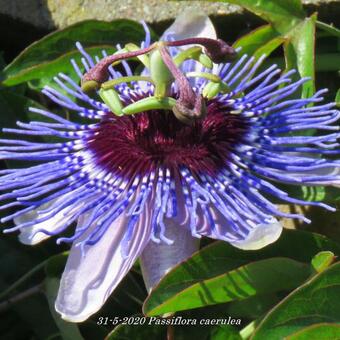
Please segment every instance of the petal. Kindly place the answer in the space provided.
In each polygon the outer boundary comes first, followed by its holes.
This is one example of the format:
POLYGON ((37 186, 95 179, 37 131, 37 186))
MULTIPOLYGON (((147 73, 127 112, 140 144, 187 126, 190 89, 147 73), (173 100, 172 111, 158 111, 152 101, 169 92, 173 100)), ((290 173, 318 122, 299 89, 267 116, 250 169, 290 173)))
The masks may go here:
MULTIPOLYGON (((83 254, 79 246, 73 245, 63 274, 61 279, 60 286, 55 306, 56 310, 60 313, 63 319, 73 322, 81 322, 85 320, 100 309, 109 296, 129 270, 148 242, 150 237, 151 230, 149 222, 150 218, 147 207, 134 228, 130 244, 129 256, 125 258, 122 257, 122 242, 126 229, 126 225, 127 219, 123 216, 119 217, 110 227, 99 241, 94 245, 85 247, 83 254)), ((87 238, 85 234, 80 240, 87 238)))
MULTIPOLYGON (((37 223, 32 226, 28 227, 24 227, 20 229, 19 240, 22 243, 28 245, 34 245, 39 243, 50 237, 51 235, 37 231, 42 229, 50 233, 52 233, 60 227, 65 224, 66 220, 71 218, 72 214, 67 217, 64 216, 64 210, 63 210, 44 222, 37 223)), ((18 225, 36 220, 43 217, 47 214, 40 213, 41 210, 49 209, 52 205, 61 201, 65 199, 64 195, 62 198, 55 199, 40 206, 39 208, 17 217, 14 220, 15 224, 18 225)))
MULTIPOLYGON (((283 180, 281 181, 290 184, 306 185, 319 186, 329 186, 340 187, 340 167, 339 163, 334 162, 333 166, 329 160, 329 166, 316 169, 309 170, 295 171, 290 171, 272 168, 263 167, 276 175, 282 175, 289 176, 292 180, 283 180), (308 177, 317 177, 320 176, 320 179, 317 181, 308 181, 308 177)), ((320 155, 310 153, 292 152, 290 153, 282 153, 282 156, 291 157, 292 162, 298 159, 303 159, 307 160, 312 159, 316 161, 321 160, 320 155)))
MULTIPOLYGON (((73 193, 70 193, 62 196, 58 198, 52 200, 42 205, 38 208, 34 210, 15 218, 14 221, 16 225, 19 225, 27 222, 31 222, 47 215, 54 215, 45 221, 38 223, 36 223, 32 226, 28 227, 24 227, 20 229, 19 239, 23 244, 30 245, 34 245, 39 243, 49 238, 54 232, 57 234, 59 229, 70 224, 76 213, 83 203, 79 204, 75 204, 73 208, 69 211, 69 207, 66 207, 60 211, 53 214, 51 212, 45 213, 40 212, 47 209, 56 210, 56 207, 73 195, 73 193), (42 230, 46 231, 48 233, 44 233, 42 230)), ((89 200, 87 203, 90 204, 89 200)))
POLYGON ((229 221, 216 208, 210 209, 213 222, 215 224, 212 229, 211 223, 206 223, 202 224, 203 228, 199 230, 200 234, 211 238, 226 241, 236 247, 245 250, 254 250, 262 248, 276 241, 281 234, 283 227, 272 215, 267 217, 269 221, 268 223, 262 223, 256 224, 253 221, 252 225, 248 223, 242 225, 235 222, 233 227, 231 226, 229 221), (247 229, 244 227, 248 225, 247 229))
POLYGON ((264 247, 270 244, 275 242, 280 236, 283 229, 281 224, 277 220, 273 218, 273 222, 266 224, 260 224, 250 230, 250 231, 246 238, 242 240, 233 241, 229 242, 234 246, 241 249, 246 250, 256 250, 264 247))
MULTIPOLYGON (((328 177, 332 177, 335 179, 331 180, 326 180, 322 181, 321 178, 319 182, 313 182, 312 185, 329 186, 340 187, 340 166, 338 165, 336 166, 331 166, 314 170, 307 171, 296 173, 288 173, 293 177, 300 178, 304 179, 304 176, 308 177, 309 176, 322 176, 326 178, 328 177)), ((306 183, 307 186, 310 183, 306 183)))
MULTIPOLYGON (((39 227, 37 227, 38 223, 33 226, 27 227, 20 229, 20 233, 18 237, 20 242, 27 245, 33 245, 37 244, 46 239, 50 237, 49 235, 42 233, 35 233, 39 227)), ((14 224, 18 225, 35 220, 39 217, 38 209, 29 212, 18 217, 14 218, 14 224)), ((47 225, 49 231, 54 230, 54 222, 52 222, 47 225)), ((48 208, 48 205, 43 205, 42 208, 48 208)), ((55 215, 55 217, 51 219, 57 219, 55 215)))
POLYGON ((202 12, 196 10, 190 9, 186 9, 183 13, 179 15, 175 21, 162 35, 161 40, 166 39, 169 35, 176 40, 186 39, 192 37, 204 37, 214 39, 216 39, 216 32, 214 27, 209 17, 202 12))
POLYGON ((311 170, 295 171, 286 171, 274 169, 272 168, 264 167, 265 170, 270 171, 274 178, 267 176, 270 180, 275 180, 284 183, 291 184, 295 185, 328 186, 340 187, 340 166, 336 165, 334 166, 328 166, 323 168, 311 170), (286 177, 282 179, 281 177, 278 177, 282 175, 286 177), (308 178, 315 177, 312 181, 308 178), (318 180, 314 179, 319 176, 318 180))
POLYGON ((176 177, 175 184, 178 210, 176 216, 172 218, 164 218, 165 230, 165 237, 174 242, 170 245, 163 242, 158 244, 152 241, 150 241, 143 252, 140 259, 143 276, 144 281, 148 292, 159 283, 162 277, 176 265, 186 259, 199 249, 199 239, 193 237, 189 228, 190 222, 190 218, 183 194, 182 189, 182 185, 180 179, 176 177))
POLYGON ((141 258, 141 265, 144 281, 148 292, 150 292, 152 288, 156 286, 163 276, 168 272, 176 265, 186 259, 199 249, 199 239, 192 236, 186 224, 180 224, 174 219, 165 219, 165 236, 174 242, 171 244, 167 244, 163 242, 157 243, 150 241, 142 253, 141 258))

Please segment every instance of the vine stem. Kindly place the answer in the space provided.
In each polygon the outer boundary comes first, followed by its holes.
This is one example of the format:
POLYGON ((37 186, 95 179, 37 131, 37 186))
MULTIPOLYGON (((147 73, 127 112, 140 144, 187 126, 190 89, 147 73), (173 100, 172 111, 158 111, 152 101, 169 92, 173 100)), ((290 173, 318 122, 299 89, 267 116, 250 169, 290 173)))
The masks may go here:
POLYGON ((167 340, 174 340, 174 329, 173 325, 168 325, 167 328, 167 340))
POLYGON ((46 260, 37 265, 35 267, 25 274, 9 287, 4 291, 0 294, 0 300, 1 300, 11 292, 14 290, 29 278, 34 274, 44 267, 48 260, 46 260))
POLYGON ((6 310, 12 306, 12 305, 33 295, 39 293, 43 291, 43 283, 41 283, 28 289, 8 299, 1 303, 0 304, 0 312, 2 312, 6 310))

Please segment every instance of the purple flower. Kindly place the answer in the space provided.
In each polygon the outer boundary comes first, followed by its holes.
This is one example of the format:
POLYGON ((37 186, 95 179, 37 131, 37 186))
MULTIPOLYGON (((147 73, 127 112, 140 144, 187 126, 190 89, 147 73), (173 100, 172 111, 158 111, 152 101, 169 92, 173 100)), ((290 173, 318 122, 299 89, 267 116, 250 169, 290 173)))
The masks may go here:
MULTIPOLYGON (((19 140, 1 139, 0 158, 38 162, 36 166, 1 171, 0 188, 4 193, 0 199, 10 201, 1 208, 17 207, 16 212, 4 218, 2 222, 14 220, 16 225, 5 232, 20 231, 20 241, 26 244, 35 244, 66 230, 74 222, 78 222, 73 236, 58 238, 57 242, 73 243, 61 282, 55 309, 67 320, 80 323, 99 309, 140 255, 145 282, 148 289, 152 288, 168 270, 198 249, 198 239, 202 236, 223 240, 241 249, 257 249, 275 241, 283 229, 276 217, 296 218, 309 222, 304 216, 282 212, 271 202, 272 198, 295 204, 307 204, 335 210, 321 202, 307 202, 293 198, 276 186, 275 182, 297 185, 340 185, 339 161, 325 158, 338 154, 339 127, 333 124, 339 119, 340 112, 334 109, 334 103, 320 105, 325 89, 306 99, 289 99, 309 79, 291 80, 292 70, 284 74, 274 65, 261 72, 257 72, 263 60, 243 56, 234 62, 212 64, 217 52, 207 45, 204 52, 196 46, 175 46, 189 37, 215 39, 228 58, 227 46, 217 39, 210 20, 199 15, 190 20, 180 17, 162 38, 169 43, 152 45, 147 27, 145 40, 140 47, 133 47, 137 57, 147 66, 140 76, 134 75, 125 59, 120 60, 124 73, 113 67, 94 66, 100 61, 92 59, 78 43, 86 75, 73 60, 74 69, 83 81, 83 89, 99 87, 98 95, 87 93, 67 75, 60 74, 54 79, 60 91, 48 86, 42 92, 55 103, 87 119, 90 123, 82 124, 67 120, 49 111, 33 108, 29 110, 51 119, 50 123, 35 121, 28 123, 18 122, 19 129, 3 129, 20 136, 19 140), (60 141, 49 143, 26 141, 20 137, 53 136, 60 141), (321 130, 321 135, 305 136, 300 133, 312 128, 321 130)), ((196 40, 205 45, 214 40, 196 40)), ((132 50, 127 48, 119 52, 129 54, 132 50)))

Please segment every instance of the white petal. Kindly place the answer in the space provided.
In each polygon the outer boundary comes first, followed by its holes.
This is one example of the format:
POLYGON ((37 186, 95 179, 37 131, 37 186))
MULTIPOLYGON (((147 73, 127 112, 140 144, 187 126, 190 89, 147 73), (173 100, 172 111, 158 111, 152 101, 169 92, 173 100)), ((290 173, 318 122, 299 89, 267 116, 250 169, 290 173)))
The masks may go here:
POLYGON ((231 244, 236 247, 245 250, 256 250, 264 247, 276 241, 280 236, 283 229, 281 224, 274 218, 272 223, 264 224, 260 224, 252 229, 244 240, 232 241, 231 244))
MULTIPOLYGON (((14 219, 15 224, 17 225, 36 220, 50 214, 54 216, 43 222, 37 223, 30 227, 24 227, 20 229, 19 240, 24 244, 30 245, 34 245, 41 242, 50 237, 51 236, 42 232, 37 232, 40 230, 44 230, 48 232, 52 232, 57 231, 59 227, 60 229, 65 223, 69 222, 77 211, 79 209, 85 204, 84 202, 80 202, 74 206, 70 211, 68 206, 54 215, 50 213, 41 213, 42 210, 50 209, 54 205, 57 207, 60 203, 64 201, 75 193, 70 193, 62 196, 58 198, 52 200, 42 205, 38 208, 20 216, 14 219)), ((93 197, 91 201, 87 201, 86 204, 90 204, 93 199, 97 199, 93 197)))
POLYGON ((264 168, 270 171, 275 175, 289 175, 293 180, 290 181, 286 179, 284 183, 295 184, 301 184, 301 180, 303 185, 308 186, 329 186, 340 187, 340 166, 334 166, 332 168, 331 166, 327 167, 318 169, 301 171, 297 172, 280 170, 269 168, 264 168), (314 177, 319 176, 327 177, 332 176, 337 177, 331 181, 330 180, 320 179, 316 181, 307 182, 307 177, 314 177))
POLYGON ((62 277, 57 299, 55 305, 56 310, 60 313, 63 319, 73 322, 81 322, 85 320, 100 309, 109 296, 129 270, 148 242, 150 237, 150 226, 148 209, 146 208, 137 225, 135 225, 129 249, 130 249, 128 258, 123 258, 121 253, 122 245, 122 239, 126 230, 126 218, 123 216, 117 219, 110 227, 99 241, 94 245, 85 247, 83 257, 79 246, 73 245, 62 277))
MULTIPOLYGON (((179 178, 175 178, 176 185, 175 183, 178 210, 175 218, 165 218, 164 221, 166 229, 165 232, 165 236, 174 242, 170 245, 163 243, 158 244, 152 241, 151 240, 141 255, 141 265, 144 281, 148 292, 157 285, 161 278, 177 264, 185 260, 199 249, 199 238, 193 237, 189 229, 190 217, 182 190, 182 184, 179 178)), ((199 216, 199 225, 201 226, 203 222, 199 216)))
POLYGON ((175 40, 179 40, 188 38, 193 37, 204 37, 214 39, 216 39, 216 32, 214 27, 211 21, 207 15, 202 12, 188 8, 188 9, 178 16, 175 21, 162 35, 161 40, 168 36, 170 34, 175 40))
POLYGON ((150 241, 142 253, 141 258, 141 265, 144 281, 148 292, 150 292, 152 288, 156 286, 160 279, 176 265, 191 256, 199 247, 199 239, 193 237, 185 224, 181 224, 173 219, 165 219, 166 230, 165 235, 168 238, 174 241, 173 244, 167 244, 163 242, 158 244, 152 241, 150 241))
MULTIPOLYGON (((20 229, 19 240, 24 244, 30 245, 34 245, 50 237, 51 236, 41 232, 36 232, 42 228, 48 232, 52 232, 60 227, 68 220, 72 218, 74 209, 72 213, 67 216, 64 215, 64 209, 49 219, 43 222, 37 223, 30 227, 25 227, 20 229)), ((40 213, 40 211, 50 208, 54 203, 58 204, 60 201, 65 200, 66 196, 61 197, 63 198, 58 198, 46 203, 42 205, 38 208, 34 210, 20 216, 14 219, 15 224, 17 225, 33 221, 46 216, 46 212, 45 214, 40 213)))
MULTIPOLYGON (((269 168, 271 169, 265 168, 275 174, 285 174, 291 176, 294 180, 299 179, 304 180, 306 176, 333 176, 338 178, 331 182, 329 181, 325 181, 321 180, 317 182, 313 180, 312 184, 303 184, 306 185, 310 185, 314 186, 318 185, 323 186, 329 186, 340 187, 340 166, 338 165, 336 166, 330 166, 322 168, 311 170, 306 170, 297 172, 291 171, 286 171, 274 169, 269 168)), ((309 158, 313 158, 317 160, 320 159, 320 155, 309 153, 301 153, 283 153, 289 157, 293 156, 297 158, 303 158, 307 159, 309 158)), ((291 183, 296 183, 292 181, 291 183)))
MULTIPOLYGON (((20 233, 18 237, 20 242, 27 245, 34 245, 50 237, 49 235, 42 233, 35 234, 35 233, 37 229, 37 223, 33 226, 20 229, 20 233)), ((18 225, 35 220, 39 217, 38 211, 39 210, 35 209, 14 219, 14 224, 18 225)), ((50 231, 54 230, 54 224, 50 223, 47 225, 48 231, 50 231)), ((43 204, 42 208, 48 208, 48 206, 43 204)))
MULTIPOLYGON (((282 231, 282 225, 272 216, 267 216, 270 222, 257 224, 252 227, 248 224, 248 235, 242 239, 240 235, 234 231, 229 222, 219 210, 213 207, 210 212, 215 224, 214 228, 211 227, 210 223, 206 223, 202 224, 203 228, 199 230, 200 234, 211 238, 226 241, 236 247, 245 250, 254 250, 262 248, 276 241, 279 237, 282 231)), ((240 231, 244 230, 244 226, 238 226, 240 231)), ((237 224, 235 224, 235 225, 237 229, 237 224)))
POLYGON ((332 182, 328 181, 324 181, 320 180, 319 182, 313 182, 313 185, 320 185, 329 186, 340 187, 340 166, 335 166, 331 167, 332 166, 328 167, 322 168, 319 169, 301 172, 292 174, 292 177, 297 177, 311 176, 315 175, 316 176, 333 176, 338 178, 332 182))
POLYGON ((335 166, 333 167, 329 167, 322 169, 320 169, 317 173, 318 175, 320 174, 328 176, 336 176, 339 178, 331 183, 323 184, 327 186, 329 186, 328 185, 340 188, 340 166, 335 166), (324 172, 320 173, 319 171, 321 170, 324 172))

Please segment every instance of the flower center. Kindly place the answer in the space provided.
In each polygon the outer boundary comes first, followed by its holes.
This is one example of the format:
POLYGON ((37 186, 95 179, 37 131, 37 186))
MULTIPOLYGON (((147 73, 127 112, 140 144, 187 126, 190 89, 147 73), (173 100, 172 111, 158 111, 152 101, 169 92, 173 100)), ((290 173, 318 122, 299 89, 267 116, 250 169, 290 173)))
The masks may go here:
POLYGON ((132 116, 124 116, 118 117, 110 112, 93 132, 92 136, 87 139, 88 147, 91 151, 97 164, 109 171, 129 178, 135 173, 146 174, 160 166, 164 166, 170 169, 176 169, 183 166, 198 174, 202 171, 209 174, 214 174, 229 161, 229 155, 242 140, 248 129, 248 123, 244 117, 229 113, 227 109, 221 107, 217 100, 213 99, 206 102, 207 108, 207 114, 205 118, 196 122, 192 125, 185 124, 178 120, 171 110, 151 110, 132 116))

